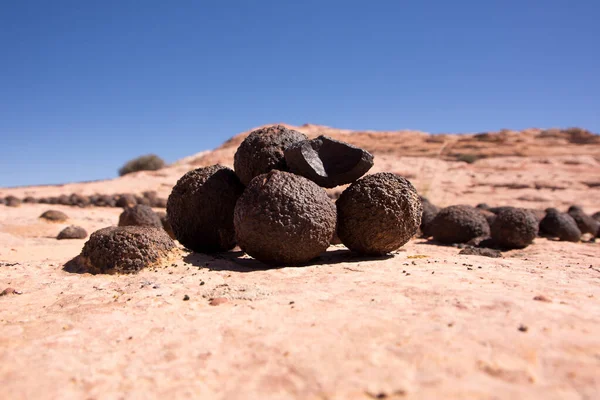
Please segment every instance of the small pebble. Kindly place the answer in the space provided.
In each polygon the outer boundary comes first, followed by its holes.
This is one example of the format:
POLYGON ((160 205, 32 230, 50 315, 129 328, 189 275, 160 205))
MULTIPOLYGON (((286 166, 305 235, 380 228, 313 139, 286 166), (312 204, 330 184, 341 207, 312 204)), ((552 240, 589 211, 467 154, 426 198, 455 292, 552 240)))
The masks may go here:
POLYGON ((190 298, 187 294, 185 296, 184 294, 183 301, 187 301, 191 299, 190 298))

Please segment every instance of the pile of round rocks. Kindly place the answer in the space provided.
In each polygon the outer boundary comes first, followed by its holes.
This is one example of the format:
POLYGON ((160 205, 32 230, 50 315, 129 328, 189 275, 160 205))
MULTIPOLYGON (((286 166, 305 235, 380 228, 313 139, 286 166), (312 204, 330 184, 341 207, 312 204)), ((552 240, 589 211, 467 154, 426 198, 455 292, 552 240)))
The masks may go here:
POLYGON ((554 208, 544 210, 518 208, 509 206, 491 207, 483 203, 473 207, 466 205, 455 205, 440 209, 423 198, 423 215, 420 228, 423 237, 432 239, 438 242, 448 244, 465 244, 495 247, 502 249, 517 249, 526 247, 531 244, 538 235, 563 241, 579 242, 584 234, 589 234, 592 239, 600 236, 600 220, 598 212, 591 216, 585 213, 580 207, 574 206, 570 207, 567 213, 563 213, 554 208))
POLYGON ((308 262, 325 251, 336 234, 349 249, 361 254, 380 255, 396 250, 407 242, 418 230, 421 220, 422 208, 419 196, 409 181, 392 173, 378 173, 361 178, 373 165, 373 156, 363 149, 323 136, 310 140, 302 133, 277 125, 253 131, 240 145, 234 157, 234 170, 218 165, 195 169, 179 179, 167 201, 167 217, 175 238, 189 250, 206 253, 226 251, 238 246, 249 255, 263 262, 276 265, 296 265, 308 262), (349 184, 335 203, 330 199, 324 189, 349 184))

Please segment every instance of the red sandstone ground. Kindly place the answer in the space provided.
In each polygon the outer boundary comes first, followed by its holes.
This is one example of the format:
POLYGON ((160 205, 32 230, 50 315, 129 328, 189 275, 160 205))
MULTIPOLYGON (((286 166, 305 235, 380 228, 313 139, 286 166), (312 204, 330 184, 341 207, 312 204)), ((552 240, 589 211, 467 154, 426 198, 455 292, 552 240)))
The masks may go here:
MULTIPOLYGON (((505 252, 502 259, 458 255, 459 248, 436 246, 416 238, 388 259, 355 258, 341 246, 334 246, 310 267, 269 269, 239 253, 218 257, 184 253, 172 264, 130 276, 95 276, 62 271, 63 264, 78 254, 85 240, 57 241, 54 237, 68 224, 82 225, 89 232, 118 222, 119 208, 83 208, 25 203, 16 209, 0 205, 0 292, 9 286, 19 293, 0 296, 0 384, 9 398, 206 398, 229 399, 266 398, 322 399, 375 398, 497 398, 592 399, 600 397, 600 245, 596 243, 565 243, 539 238, 528 249, 505 252), (65 223, 49 223, 36 218, 49 208, 64 211, 71 219, 65 223)), ((364 147, 375 153, 375 171, 393 171, 408 177, 421 193, 438 205, 486 203, 541 208, 552 206, 564 209, 575 202, 591 213, 600 210, 600 140, 584 131, 534 130, 472 135, 430 135, 418 132, 355 132, 311 125, 296 128, 313 137, 323 133, 364 147)), ((62 185, 0 189, 0 195, 44 197, 75 193, 86 194, 155 191, 166 197, 175 181, 190 168, 217 163, 232 166, 234 152, 244 133, 215 150, 188 157, 161 171, 137 173, 113 180, 62 185)))

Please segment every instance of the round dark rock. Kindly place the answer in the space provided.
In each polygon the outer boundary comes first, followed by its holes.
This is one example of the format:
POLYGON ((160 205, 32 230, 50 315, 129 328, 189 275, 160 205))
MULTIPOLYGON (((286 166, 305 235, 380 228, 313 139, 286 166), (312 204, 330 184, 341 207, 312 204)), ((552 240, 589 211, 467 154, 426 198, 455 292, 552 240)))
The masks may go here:
POLYGON ((444 208, 440 210, 431 224, 431 229, 435 240, 445 244, 460 243, 466 243, 476 238, 489 237, 490 233, 490 228, 488 223, 484 216, 476 208, 466 205, 455 205, 444 208))
POLYGON ((423 237, 427 238, 432 236, 431 228, 431 224, 435 217, 439 211, 439 208, 433 204, 426 198, 420 197, 422 204, 423 211, 421 219, 421 223, 420 227, 423 237))
POLYGON ((485 210, 489 210, 491 207, 486 203, 481 203, 477 204, 476 208, 478 209, 485 210))
POLYGON ((491 237, 494 243, 502 248, 509 249, 517 249, 524 248, 531 244, 538 234, 538 221, 534 214, 528 210, 517 208, 509 208, 498 213, 491 227, 491 237))
POLYGON ((235 208, 234 219, 236 238, 241 249, 256 259, 269 264, 300 264, 311 260, 327 249, 334 234, 336 226, 336 211, 334 205, 323 189, 308 179, 291 173, 274 170, 269 173, 257 176, 250 183, 238 201, 235 208))
POLYGON ((83 247, 79 260, 87 272, 94 273, 135 273, 146 267, 154 265, 164 260, 175 247, 175 243, 171 240, 164 230, 150 227, 130 226, 110 227, 101 229, 93 233, 83 247))
POLYGON ((307 139, 306 135, 300 132, 288 129, 280 125, 262 128, 254 131, 249 134, 240 145, 237 150, 234 157, 234 169, 240 180, 244 185, 248 185, 253 178, 258 175, 263 174, 275 169, 285 171, 289 170, 288 169, 284 155, 284 150, 292 144, 307 139))
POLYGON ((80 207, 86 207, 91 205, 91 202, 88 196, 86 196, 78 194, 71 194, 69 198, 71 204, 80 207))
POLYGON ((83 228, 79 226, 69 226, 65 228, 58 234, 57 238, 58 240, 71 239, 85 239, 87 236, 87 231, 83 228))
POLYGON ((214 165, 193 170, 182 176, 172 190, 167 202, 167 215, 175 236, 180 243, 189 249, 197 252, 210 253, 231 250, 235 245, 235 234, 233 222, 233 215, 236 202, 245 189, 234 172, 230 169, 220 165, 214 165))
POLYGON ((540 232, 542 235, 554 238, 558 238, 562 241, 579 242, 582 234, 575 220, 569 214, 560 212, 560 211, 554 208, 550 208, 546 210, 546 214, 539 225, 540 232))
POLYGON ((162 228, 162 224, 159 216, 148 206, 138 204, 136 206, 127 208, 120 214, 118 226, 149 226, 158 228, 162 228))
POLYGON ((33 204, 38 202, 37 201, 34 197, 30 196, 28 196, 23 199, 23 203, 29 204, 33 204))
POLYGON ((370 170, 373 165, 373 156, 367 151, 344 142, 336 140, 326 136, 320 136, 314 139, 297 142, 292 144, 285 149, 285 160, 290 171, 309 179, 323 187, 330 188, 354 182, 370 170))
POLYGON ((54 222, 63 222, 69 219, 68 218, 68 217, 64 212, 56 210, 48 210, 41 214, 39 218, 54 222))
POLYGON ((163 228, 172 239, 176 239, 171 225, 168 219, 167 213, 162 211, 158 211, 160 212, 156 212, 156 213, 159 217, 161 221, 163 228))
POLYGON ((600 222, 600 211, 597 212, 592 215, 592 219, 593 218, 598 221, 600 222))
MULTIPOLYGON (((96 195, 98 196, 94 196, 94 200, 96 200, 92 203, 96 206, 103 207, 115 207, 116 205, 116 201, 113 196, 107 195, 96 195)), ((92 199, 92 196, 89 198, 92 199)))
POLYGON ((115 203, 116 206, 124 208, 137 206, 136 205, 138 204, 136 199, 134 195, 130 193, 120 194, 119 196, 115 203))
POLYGON ((571 206, 568 210, 568 214, 574 219, 578 227, 582 234, 590 233, 596 237, 600 229, 600 222, 595 219, 591 216, 585 213, 581 207, 577 206, 571 206))
POLYGON ((372 255, 382 255, 395 250, 402 246, 416 234, 420 226, 423 209, 420 198, 412 184, 404 178, 392 173, 378 173, 361 178, 351 185, 344 191, 336 202, 338 215, 338 234, 343 244, 351 250, 361 254, 372 255))
POLYGON ((14 196, 10 195, 5 198, 5 205, 8 207, 17 207, 21 206, 21 200, 14 196))

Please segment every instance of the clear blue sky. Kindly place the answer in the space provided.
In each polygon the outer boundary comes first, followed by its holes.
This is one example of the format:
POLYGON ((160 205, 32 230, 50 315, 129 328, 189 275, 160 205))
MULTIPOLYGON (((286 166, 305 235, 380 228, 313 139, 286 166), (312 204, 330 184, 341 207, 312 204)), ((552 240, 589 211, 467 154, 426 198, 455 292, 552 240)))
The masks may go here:
POLYGON ((202 150, 213 148, 237 133, 262 124, 278 122, 301 124, 308 122, 353 129, 417 129, 432 132, 477 132, 507 128, 579 126, 600 132, 600 0, 412 0, 346 1, 310 0, 245 1, 21 0, 0 2, 0 187, 111 178, 126 160, 145 153, 157 153, 169 162, 202 150))

